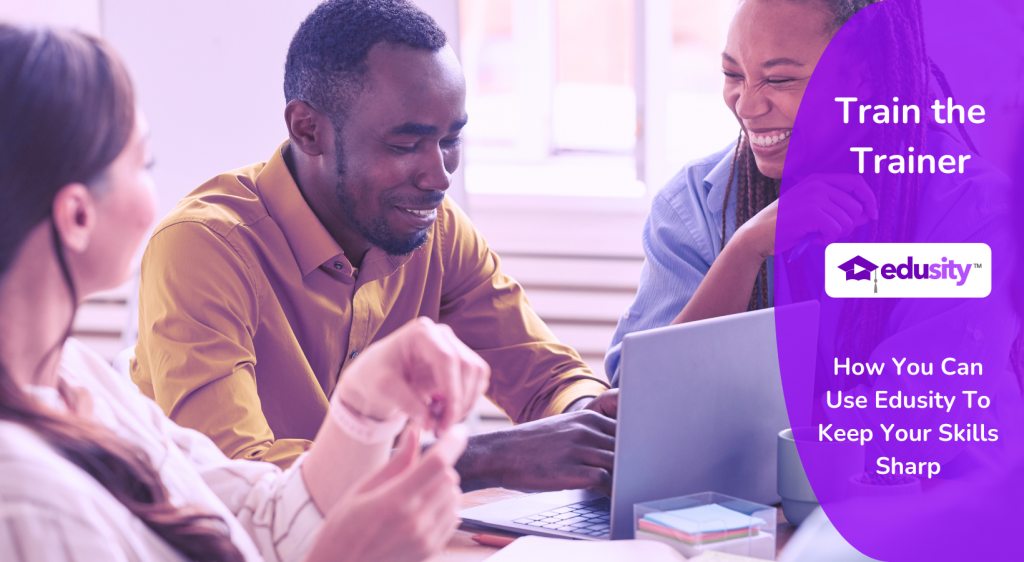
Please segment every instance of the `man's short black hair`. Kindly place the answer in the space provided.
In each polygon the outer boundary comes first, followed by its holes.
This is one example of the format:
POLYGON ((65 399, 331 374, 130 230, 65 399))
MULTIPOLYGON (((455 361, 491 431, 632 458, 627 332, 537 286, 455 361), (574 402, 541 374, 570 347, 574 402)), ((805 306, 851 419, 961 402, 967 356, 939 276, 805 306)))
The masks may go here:
POLYGON ((285 67, 284 91, 287 102, 297 99, 307 102, 317 109, 329 113, 337 127, 343 121, 349 105, 361 88, 363 77, 367 70, 367 57, 371 48, 382 41, 394 44, 403 44, 436 52, 446 45, 448 37, 431 17, 407 0, 326 0, 307 16, 292 39, 288 52, 285 67))

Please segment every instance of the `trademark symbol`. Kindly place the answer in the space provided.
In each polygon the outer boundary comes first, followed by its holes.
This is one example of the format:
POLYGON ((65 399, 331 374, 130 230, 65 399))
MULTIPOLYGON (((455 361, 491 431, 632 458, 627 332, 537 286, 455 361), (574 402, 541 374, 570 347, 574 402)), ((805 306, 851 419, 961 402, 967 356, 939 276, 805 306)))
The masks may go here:
POLYGON ((976 269, 982 268, 982 264, 978 263, 974 263, 973 266, 976 269))

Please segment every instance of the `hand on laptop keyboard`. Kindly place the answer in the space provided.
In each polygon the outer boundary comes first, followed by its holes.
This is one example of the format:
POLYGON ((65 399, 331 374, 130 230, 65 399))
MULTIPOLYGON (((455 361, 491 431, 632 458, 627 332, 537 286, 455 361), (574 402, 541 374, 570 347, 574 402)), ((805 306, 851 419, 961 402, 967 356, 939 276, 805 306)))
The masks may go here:
POLYGON ((508 429, 475 436, 456 467, 463 476, 463 489, 467 491, 480 488, 498 486, 510 489, 533 492, 573 489, 591 489, 610 496, 612 482, 611 473, 613 469, 616 421, 593 411, 581 410, 522 424, 508 429), (474 479, 473 474, 490 474, 494 477, 474 479))

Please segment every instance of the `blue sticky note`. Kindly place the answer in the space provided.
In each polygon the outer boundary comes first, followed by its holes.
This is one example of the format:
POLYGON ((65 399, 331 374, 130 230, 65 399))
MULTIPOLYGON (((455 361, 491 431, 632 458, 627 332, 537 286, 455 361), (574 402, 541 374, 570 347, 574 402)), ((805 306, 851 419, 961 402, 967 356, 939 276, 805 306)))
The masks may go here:
POLYGON ((691 508, 651 513, 644 516, 645 519, 666 527, 678 530, 691 535, 695 534, 725 531, 763 525, 765 520, 729 509, 717 504, 710 504, 691 508))

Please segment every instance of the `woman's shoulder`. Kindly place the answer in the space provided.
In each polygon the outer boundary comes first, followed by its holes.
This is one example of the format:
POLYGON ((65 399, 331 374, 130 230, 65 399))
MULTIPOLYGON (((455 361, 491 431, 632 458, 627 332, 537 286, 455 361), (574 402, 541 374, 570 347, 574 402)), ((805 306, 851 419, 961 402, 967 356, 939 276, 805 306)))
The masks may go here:
POLYGON ((73 499, 94 488, 94 482, 84 477, 85 473, 62 456, 35 431, 19 423, 5 420, 0 422, 0 475, 0 505, 16 501, 25 501, 41 506, 63 512, 73 499))
POLYGON ((119 435, 140 446, 152 446, 161 447, 163 428, 166 418, 158 406, 142 394, 126 373, 119 373, 102 357, 79 340, 69 337, 65 344, 61 358, 60 375, 71 388, 88 393, 93 403, 93 414, 101 424, 105 425, 119 435))
POLYGON ((7 528, 9 538, 26 550, 10 551, 11 544, 0 540, 0 559, 11 557, 28 560, 72 559, 79 560, 110 560, 131 558, 125 554, 135 552, 135 559, 180 561, 182 557, 154 534, 121 503, 86 472, 66 459, 36 432, 16 422, 0 420, 0 524, 7 528), (75 556, 68 556, 66 549, 70 544, 75 550, 75 556))
MULTIPOLYGON (((60 498, 64 495, 85 488, 92 488, 96 485, 95 481, 61 455, 56 449, 37 432, 20 423, 5 420, 0 422, 0 475, 0 494, 6 498, 11 497, 8 492, 17 491, 22 495, 37 494, 47 498, 60 498)), ((61 358, 61 377, 75 387, 83 387, 94 395, 97 387, 117 387, 116 374, 107 362, 77 339, 69 338, 64 345, 61 358)))
POLYGON ((131 396, 139 394, 136 386, 129 380, 128 376, 118 373, 108 361, 81 341, 74 338, 67 338, 62 353, 60 366, 62 377, 69 382, 78 386, 82 386, 94 391, 99 387, 112 394, 122 401, 131 396))
POLYGON ((689 197, 695 195, 702 198, 706 197, 709 187, 705 184, 710 180, 715 179, 716 174, 735 151, 736 141, 732 141, 726 146, 711 154, 691 161, 684 165, 659 191, 656 197, 669 201, 682 197, 689 197))

